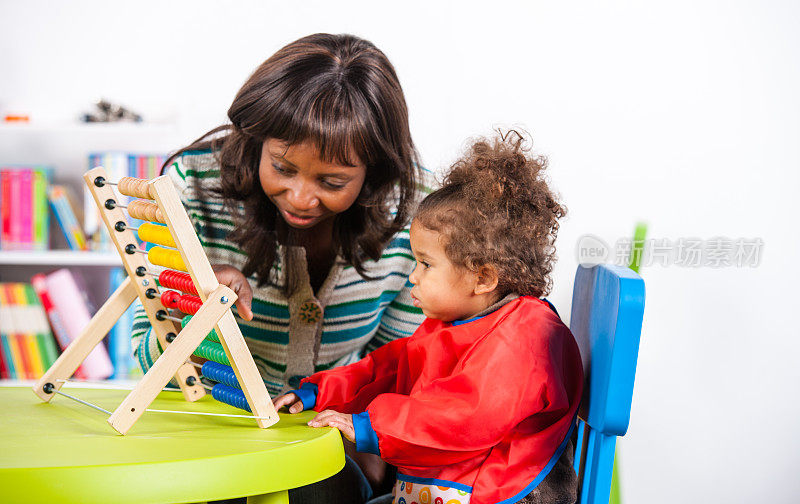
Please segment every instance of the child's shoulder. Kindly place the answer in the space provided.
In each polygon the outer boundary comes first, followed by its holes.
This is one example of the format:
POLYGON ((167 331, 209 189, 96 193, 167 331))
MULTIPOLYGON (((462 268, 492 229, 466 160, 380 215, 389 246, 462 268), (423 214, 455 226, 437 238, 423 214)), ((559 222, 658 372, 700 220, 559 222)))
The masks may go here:
POLYGON ((570 330, 564 323, 548 301, 530 296, 522 296, 500 309, 505 309, 493 331, 499 333, 511 344, 527 348, 548 347, 555 342, 564 342, 566 334, 573 340, 570 330))

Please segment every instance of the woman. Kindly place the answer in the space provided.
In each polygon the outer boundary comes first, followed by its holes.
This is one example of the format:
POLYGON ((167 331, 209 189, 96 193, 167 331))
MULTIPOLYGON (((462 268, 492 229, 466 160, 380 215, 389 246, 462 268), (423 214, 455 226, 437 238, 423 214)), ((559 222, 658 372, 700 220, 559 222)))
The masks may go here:
MULTIPOLYGON (((316 34, 286 45, 255 70, 236 96, 228 112, 231 124, 216 128, 171 157, 164 166, 177 187, 220 282, 237 290, 238 321, 264 381, 273 396, 297 387, 301 379, 321 370, 352 363, 386 342, 412 334, 424 317, 410 302, 408 277, 415 265, 409 246, 407 222, 424 191, 426 174, 421 170, 410 134, 405 99, 393 67, 384 54, 367 41, 348 35, 316 34)), ((356 502, 369 496, 333 495, 328 490, 351 487, 364 477, 350 460, 337 482, 293 492, 292 502, 356 502)), ((141 308, 134 319, 133 345, 144 371, 161 352, 141 308)), ((384 480, 385 466, 377 459, 359 461, 373 486, 384 480)))

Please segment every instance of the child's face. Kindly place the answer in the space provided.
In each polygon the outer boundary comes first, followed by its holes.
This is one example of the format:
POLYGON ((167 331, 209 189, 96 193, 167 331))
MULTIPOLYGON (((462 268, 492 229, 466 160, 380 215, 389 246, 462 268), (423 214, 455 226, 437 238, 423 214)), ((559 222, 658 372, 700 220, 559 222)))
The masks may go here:
POLYGON ((426 317, 445 321, 462 320, 470 318, 486 308, 484 298, 475 294, 477 275, 452 263, 445 253, 443 238, 440 233, 427 229, 414 219, 410 229, 410 242, 417 264, 409 279, 414 286, 411 292, 414 305, 421 308, 426 317))

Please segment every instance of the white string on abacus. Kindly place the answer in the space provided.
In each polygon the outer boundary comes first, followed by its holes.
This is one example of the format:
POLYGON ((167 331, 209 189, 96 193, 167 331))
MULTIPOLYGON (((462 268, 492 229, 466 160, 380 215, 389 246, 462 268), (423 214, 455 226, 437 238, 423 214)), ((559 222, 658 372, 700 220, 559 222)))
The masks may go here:
MULTIPOLYGON (((146 412, 168 413, 179 414, 190 414, 206 416, 214 416, 238 418, 259 419, 269 419, 273 417, 264 417, 252 415, 223 414, 219 413, 199 412, 168 410, 146 408, 146 412)), ((55 389, 52 391, 59 394, 102 412, 111 415, 112 413, 98 406, 78 398, 55 389)), ((54 381, 65 383, 75 383, 68 380, 56 380, 54 381)), ((204 387, 208 388, 208 385, 203 384, 204 387)), ((171 390, 169 389, 161 389, 164 390, 171 390)))

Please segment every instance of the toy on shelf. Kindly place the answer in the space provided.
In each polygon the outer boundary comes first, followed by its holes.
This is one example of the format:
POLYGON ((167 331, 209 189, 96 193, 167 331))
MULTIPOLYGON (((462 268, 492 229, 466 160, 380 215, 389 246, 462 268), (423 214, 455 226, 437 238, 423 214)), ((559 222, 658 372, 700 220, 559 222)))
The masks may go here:
POLYGON ((205 395, 205 386, 200 380, 195 366, 189 359, 193 353, 217 360, 224 369, 210 365, 203 367, 203 373, 209 378, 225 376, 225 380, 211 388, 212 396, 221 401, 252 412, 258 426, 264 429, 278 421, 278 416, 230 308, 238 297, 226 286, 219 284, 175 188, 165 175, 148 181, 124 176, 115 184, 107 180, 105 169, 98 167, 87 172, 84 176, 113 242, 121 257, 128 276, 95 315, 82 333, 32 388, 43 401, 50 401, 57 393, 105 411, 60 391, 61 387, 135 299, 139 298, 164 351, 136 386, 110 416, 107 422, 120 433, 125 435, 174 375, 186 401, 195 401, 205 395), (126 208, 131 217, 161 223, 144 222, 137 230, 140 239, 155 244, 148 252, 139 248, 132 228, 128 226, 122 208, 126 208), (125 206, 116 203, 112 185, 122 194, 138 198, 125 206), (146 258, 151 264, 171 269, 156 273, 148 269, 146 258), (176 308, 188 315, 182 318, 172 317, 167 310, 176 308), (173 322, 180 322, 182 327, 177 334, 173 322))

